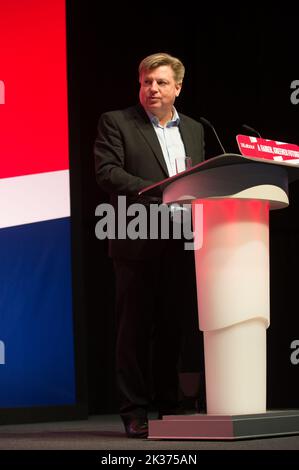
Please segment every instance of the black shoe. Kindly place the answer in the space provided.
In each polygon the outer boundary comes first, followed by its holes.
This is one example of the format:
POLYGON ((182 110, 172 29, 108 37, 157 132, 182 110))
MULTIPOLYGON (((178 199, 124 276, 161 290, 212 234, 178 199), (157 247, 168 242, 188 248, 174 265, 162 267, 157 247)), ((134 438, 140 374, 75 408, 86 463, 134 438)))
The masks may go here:
POLYGON ((133 438, 146 438, 148 435, 148 422, 146 418, 138 417, 134 417, 136 418, 127 418, 124 422, 125 430, 128 437, 133 438))

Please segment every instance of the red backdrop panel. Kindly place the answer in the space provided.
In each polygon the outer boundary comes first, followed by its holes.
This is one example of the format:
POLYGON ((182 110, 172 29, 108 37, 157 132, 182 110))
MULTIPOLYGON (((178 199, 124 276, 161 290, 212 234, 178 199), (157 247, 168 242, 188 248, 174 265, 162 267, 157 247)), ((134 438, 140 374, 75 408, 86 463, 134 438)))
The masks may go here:
POLYGON ((66 68, 65 5, 64 0, 43 1, 39 0, 0 0, 0 80, 4 83, 5 95, 5 104, 0 104, 0 178, 47 172, 69 168, 68 157, 67 87, 66 68))

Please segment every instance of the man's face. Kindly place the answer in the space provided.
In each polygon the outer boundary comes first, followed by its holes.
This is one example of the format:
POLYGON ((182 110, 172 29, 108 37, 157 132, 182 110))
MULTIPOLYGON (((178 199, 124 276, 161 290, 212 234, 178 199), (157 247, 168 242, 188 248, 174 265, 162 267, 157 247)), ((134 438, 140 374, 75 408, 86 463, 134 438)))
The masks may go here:
POLYGON ((144 71, 140 79, 140 90, 139 94, 140 102, 146 111, 148 111, 157 116, 161 117, 172 111, 173 104, 181 89, 181 86, 175 82, 172 68, 168 65, 163 65, 151 70, 144 71))

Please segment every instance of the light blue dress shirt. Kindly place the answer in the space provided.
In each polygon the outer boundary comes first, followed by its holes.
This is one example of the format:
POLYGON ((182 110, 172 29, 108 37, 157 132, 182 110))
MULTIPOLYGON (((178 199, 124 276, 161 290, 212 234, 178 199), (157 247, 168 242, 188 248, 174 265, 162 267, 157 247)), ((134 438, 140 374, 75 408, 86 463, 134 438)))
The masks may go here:
POLYGON ((176 174, 176 163, 174 159, 187 156, 186 155, 184 146, 179 129, 179 125, 180 119, 178 114, 175 108, 173 108, 173 116, 171 120, 164 126, 160 124, 158 118, 149 112, 147 113, 152 123, 160 144, 168 171, 170 177, 176 174))

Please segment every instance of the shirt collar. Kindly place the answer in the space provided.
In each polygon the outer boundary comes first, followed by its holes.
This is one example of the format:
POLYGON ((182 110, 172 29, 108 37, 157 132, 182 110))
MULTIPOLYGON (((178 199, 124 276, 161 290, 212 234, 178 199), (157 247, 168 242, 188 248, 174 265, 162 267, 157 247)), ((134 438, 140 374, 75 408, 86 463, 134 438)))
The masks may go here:
MULTIPOLYGON (((167 123, 166 127, 170 127, 179 126, 180 120, 179 114, 178 113, 174 106, 173 109, 173 115, 171 120, 167 123)), ((146 111, 147 114, 153 125, 154 124, 155 126, 159 126, 159 122, 157 117, 150 112, 148 111, 146 111)))

